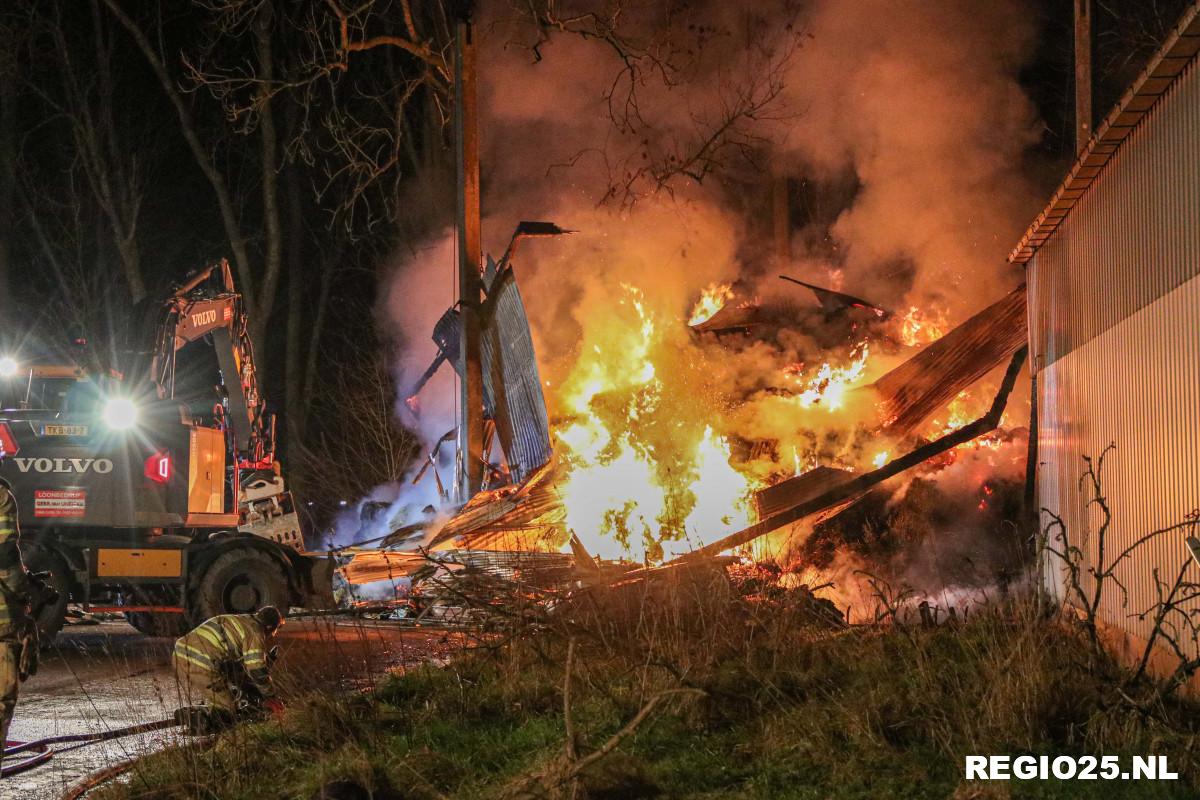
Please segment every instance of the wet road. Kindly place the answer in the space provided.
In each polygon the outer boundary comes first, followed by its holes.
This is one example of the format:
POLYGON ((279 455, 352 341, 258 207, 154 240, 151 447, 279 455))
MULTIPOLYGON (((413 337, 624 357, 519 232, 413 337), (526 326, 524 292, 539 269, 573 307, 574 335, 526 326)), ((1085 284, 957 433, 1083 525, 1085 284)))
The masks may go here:
MULTIPOLYGON (((179 703, 170 663, 171 639, 145 637, 121 621, 89 626, 68 627, 43 656, 39 673, 23 685, 9 739, 25 741, 67 734, 106 731, 169 717, 179 703)), ((329 619, 288 621, 277 640, 282 654, 275 674, 281 692, 333 686, 367 688, 383 673, 411 664, 444 659, 464 645, 455 635, 429 629, 401 629, 389 624, 329 619)), ((53 800, 78 779, 110 763, 156 750, 182 736, 175 728, 82 747, 64 745, 47 764, 0 780, 0 800, 53 800)))

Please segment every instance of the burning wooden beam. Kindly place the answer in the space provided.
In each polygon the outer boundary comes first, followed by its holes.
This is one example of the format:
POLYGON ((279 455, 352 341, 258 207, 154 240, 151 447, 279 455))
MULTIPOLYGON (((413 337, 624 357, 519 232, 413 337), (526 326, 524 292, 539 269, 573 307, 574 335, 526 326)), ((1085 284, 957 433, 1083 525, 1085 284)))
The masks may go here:
POLYGON ((1012 357, 999 389, 988 412, 977 420, 908 453, 888 463, 881 468, 841 482, 812 498, 764 519, 757 523, 689 553, 678 560, 706 558, 748 543, 758 537, 855 497, 876 485, 920 463, 995 429, 998 425, 1019 372, 1025 360, 1027 348, 1022 346, 1012 357))
POLYGON ((907 435, 966 388, 981 378, 1023 346, 1027 339, 1026 287, 1022 285, 1002 299, 978 313, 875 382, 874 387, 880 396, 885 431, 894 437, 907 435))
POLYGON ((755 495, 756 512, 759 519, 766 519, 778 513, 814 498, 853 477, 854 473, 839 469, 822 466, 818 466, 799 475, 782 481, 759 491, 755 495))

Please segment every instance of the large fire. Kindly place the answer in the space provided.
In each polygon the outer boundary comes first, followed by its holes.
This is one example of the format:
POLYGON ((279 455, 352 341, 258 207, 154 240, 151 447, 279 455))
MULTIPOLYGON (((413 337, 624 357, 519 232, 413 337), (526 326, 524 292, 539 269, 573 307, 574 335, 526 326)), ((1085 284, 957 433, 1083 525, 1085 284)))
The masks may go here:
POLYGON ((595 337, 601 341, 585 341, 580 360, 566 382, 561 400, 571 419, 557 431, 568 473, 559 489, 565 505, 567 526, 594 555, 653 561, 691 548, 750 523, 749 498, 756 485, 731 464, 730 444, 690 404, 685 388, 692 378, 672 356, 678 352, 670 334, 670 320, 653 313, 640 290, 626 284, 620 306, 595 337))
POLYGON ((847 393, 861 383, 866 372, 867 360, 869 356, 869 344, 864 341, 856 345, 851 353, 849 362, 841 367, 825 362, 809 376, 803 377, 803 368, 794 366, 787 368, 787 373, 803 387, 795 396, 796 402, 803 408, 811 408, 819 405, 830 412, 842 409, 845 404, 847 393))
MULTIPOLYGON (((732 347, 712 340, 702 345, 673 308, 635 286, 624 284, 611 312, 588 320, 575 364, 564 381, 558 384, 556 433, 564 473, 558 487, 565 506, 566 526, 593 555, 657 563, 755 523, 753 493, 773 482, 823 466, 862 472, 882 467, 909 446, 889 439, 868 385, 902 358, 895 345, 922 346, 944 334, 944 316, 912 309, 885 330, 858 330, 857 339, 795 349, 748 340, 732 347), (756 373, 762 388, 730 393, 718 377, 743 370, 756 373), (768 364, 779 358, 772 378, 768 364)), ((917 435, 926 440, 954 431, 981 415, 987 402, 963 392, 917 435)), ((686 323, 692 327, 712 317, 734 296, 729 284, 714 283, 704 290, 686 323)), ((964 444, 962 449, 991 446, 983 441, 964 444)))

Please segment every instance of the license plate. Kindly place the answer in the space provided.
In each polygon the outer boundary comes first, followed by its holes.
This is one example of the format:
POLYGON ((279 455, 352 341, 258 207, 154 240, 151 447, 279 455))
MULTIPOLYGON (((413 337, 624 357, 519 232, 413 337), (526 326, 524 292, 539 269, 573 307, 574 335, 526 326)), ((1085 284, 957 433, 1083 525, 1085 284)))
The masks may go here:
POLYGON ((88 426, 84 425, 44 425, 41 432, 43 436, 88 436, 88 426))

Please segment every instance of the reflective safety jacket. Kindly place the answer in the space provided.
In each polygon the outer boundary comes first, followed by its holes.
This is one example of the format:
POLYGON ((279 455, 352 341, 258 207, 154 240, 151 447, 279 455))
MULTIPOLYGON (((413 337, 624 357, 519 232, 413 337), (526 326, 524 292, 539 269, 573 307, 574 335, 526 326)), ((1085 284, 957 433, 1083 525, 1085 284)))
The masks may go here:
POLYGON ((272 696, 267 658, 266 635, 262 625, 251 615, 216 615, 176 641, 174 651, 175 657, 189 663, 190 669, 232 677, 243 670, 255 688, 264 696, 272 696))
POLYGON ((20 635, 19 623, 27 616, 25 610, 33 590, 20 553, 16 503, 9 490, 0 484, 0 641, 16 641, 20 635))

